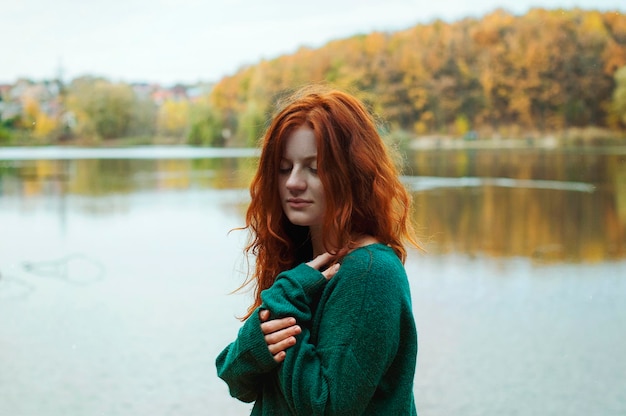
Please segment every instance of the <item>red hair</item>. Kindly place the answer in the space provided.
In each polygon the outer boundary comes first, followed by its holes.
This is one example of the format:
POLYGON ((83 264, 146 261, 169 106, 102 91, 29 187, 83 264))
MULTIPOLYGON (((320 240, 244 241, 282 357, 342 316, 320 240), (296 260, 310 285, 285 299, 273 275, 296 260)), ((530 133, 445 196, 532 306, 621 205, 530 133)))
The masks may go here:
POLYGON ((303 89, 292 96, 273 119, 262 141, 262 150, 257 171, 250 186, 251 202, 246 213, 246 226, 251 232, 251 239, 244 251, 257 257, 255 269, 242 286, 255 282, 254 302, 247 311, 246 319, 261 303, 260 293, 271 286, 279 273, 311 259, 313 254, 307 227, 296 226, 290 223, 283 212, 279 195, 278 172, 286 138, 300 126, 305 125, 312 129, 316 138, 318 174, 324 188, 326 207, 323 223, 324 246, 339 253, 344 249, 354 248, 357 237, 368 235, 391 247, 403 263, 406 258, 405 240, 418 247, 410 218, 410 196, 399 179, 399 173, 384 142, 378 133, 373 117, 358 99, 341 91, 315 86, 303 89))

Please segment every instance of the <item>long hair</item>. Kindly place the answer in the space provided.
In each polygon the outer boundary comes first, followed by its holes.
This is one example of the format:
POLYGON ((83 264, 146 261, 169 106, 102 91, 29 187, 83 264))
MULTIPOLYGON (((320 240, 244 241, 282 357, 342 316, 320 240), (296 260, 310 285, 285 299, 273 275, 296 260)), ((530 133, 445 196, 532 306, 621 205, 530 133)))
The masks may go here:
POLYGON ((357 238, 368 234, 391 247, 404 264, 407 254, 404 241, 418 247, 410 217, 411 198, 399 179, 399 173, 385 144, 379 134, 373 117, 359 100, 344 92, 320 86, 311 86, 300 90, 290 97, 274 117, 262 140, 262 149, 257 171, 250 185, 251 202, 246 213, 246 227, 251 233, 245 252, 256 257, 255 267, 242 286, 255 283, 254 302, 248 310, 244 320, 261 304, 261 292, 271 286, 279 273, 311 259, 313 254, 308 228, 291 224, 283 212, 279 195, 278 172, 286 139, 298 128, 305 125, 313 130, 317 145, 318 174, 324 190, 326 205, 322 226, 325 248, 340 253, 355 246, 357 238))

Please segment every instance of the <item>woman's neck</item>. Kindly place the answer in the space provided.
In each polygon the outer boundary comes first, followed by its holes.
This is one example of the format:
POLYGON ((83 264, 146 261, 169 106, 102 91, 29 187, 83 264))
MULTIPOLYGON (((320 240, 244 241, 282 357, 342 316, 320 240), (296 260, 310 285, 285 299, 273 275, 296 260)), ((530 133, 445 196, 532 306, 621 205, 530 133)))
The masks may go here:
POLYGON ((327 251, 324 246, 324 243, 322 233, 321 226, 311 226, 310 229, 310 233, 313 251, 313 258, 317 257, 318 255, 322 254, 327 251))

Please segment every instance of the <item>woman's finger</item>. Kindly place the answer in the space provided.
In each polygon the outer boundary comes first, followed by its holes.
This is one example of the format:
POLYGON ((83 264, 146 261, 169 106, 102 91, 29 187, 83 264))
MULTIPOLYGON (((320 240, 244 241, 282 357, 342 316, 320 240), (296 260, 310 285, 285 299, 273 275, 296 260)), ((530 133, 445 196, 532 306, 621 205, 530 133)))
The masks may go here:
POLYGON ((267 335, 281 330, 287 328, 296 324, 295 318, 291 317, 285 317, 285 318, 269 320, 265 322, 261 323, 261 328, 264 335, 267 335))
POLYGON ((298 325, 294 325, 289 327, 273 333, 267 334, 265 337, 266 344, 270 345, 279 343, 284 340, 290 337, 297 335, 301 333, 301 329, 298 325))
POLYGON ((265 322, 269 319, 270 315, 270 314, 269 310, 265 309, 259 312, 259 317, 261 322, 265 322))
POLYGON ((339 263, 335 263, 335 264, 331 266, 327 269, 322 272, 322 275, 327 279, 325 280, 329 280, 339 271, 340 265, 339 263))
POLYGON ((292 336, 285 339, 275 344, 268 344, 268 348, 271 354, 275 356, 276 355, 286 350, 296 344, 296 338, 292 336))
POLYGON ((280 352, 273 356, 275 362, 280 363, 286 358, 286 352, 284 351, 280 351, 280 352))
POLYGON ((327 252, 317 256, 306 264, 317 270, 319 270, 322 268, 332 260, 334 256, 327 252))

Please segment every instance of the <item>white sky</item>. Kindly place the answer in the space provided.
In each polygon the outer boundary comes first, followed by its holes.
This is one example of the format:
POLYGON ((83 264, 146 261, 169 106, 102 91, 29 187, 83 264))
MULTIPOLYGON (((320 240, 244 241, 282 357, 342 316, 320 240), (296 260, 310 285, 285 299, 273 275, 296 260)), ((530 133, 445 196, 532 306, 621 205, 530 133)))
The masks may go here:
POLYGON ((300 46, 320 47, 330 40, 375 30, 390 31, 403 29, 438 18, 450 21, 468 16, 479 17, 500 7, 519 15, 538 5, 544 8, 574 8, 626 11, 626 0, 446 0, 221 0, 0 0, 0 83, 11 83, 21 76, 37 80, 54 78, 61 72, 65 80, 87 74, 104 76, 115 81, 143 81, 170 84, 177 82, 216 81, 244 65, 253 64, 263 58, 270 59, 285 53, 292 53, 300 46))

